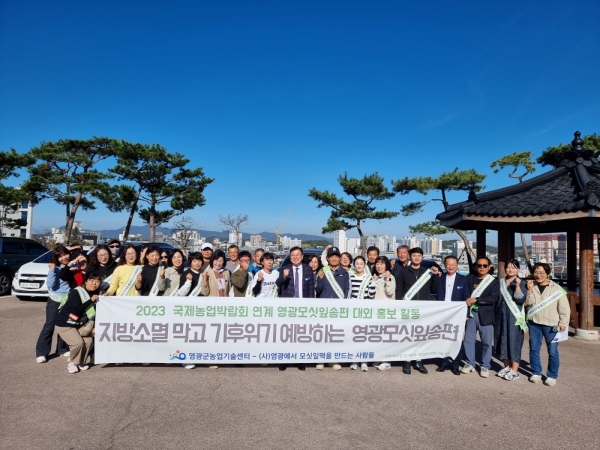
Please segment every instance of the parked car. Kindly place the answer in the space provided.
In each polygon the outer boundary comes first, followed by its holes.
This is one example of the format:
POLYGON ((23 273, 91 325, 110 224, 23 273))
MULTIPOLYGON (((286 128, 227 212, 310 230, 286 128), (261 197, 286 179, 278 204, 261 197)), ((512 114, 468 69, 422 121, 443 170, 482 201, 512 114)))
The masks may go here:
POLYGON ((25 300, 31 298, 41 298, 48 297, 48 289, 46 283, 49 269, 48 266, 51 260, 52 251, 48 251, 31 262, 22 265, 15 275, 12 282, 12 294, 21 300, 25 300))
POLYGON ((0 237, 0 295, 5 295, 9 293, 11 288, 11 284, 15 274, 21 266, 35 259, 49 250, 45 247, 32 239, 10 237, 0 237))

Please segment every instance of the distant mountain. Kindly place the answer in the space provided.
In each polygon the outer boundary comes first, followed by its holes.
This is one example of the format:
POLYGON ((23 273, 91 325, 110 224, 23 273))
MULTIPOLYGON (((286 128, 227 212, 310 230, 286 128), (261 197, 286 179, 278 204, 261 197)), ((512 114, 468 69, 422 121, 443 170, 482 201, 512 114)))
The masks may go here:
MULTIPOLYGON (((325 240, 332 241, 332 239, 322 235, 294 234, 285 233, 282 235, 295 239, 301 239, 302 241, 311 240, 325 240)), ((217 237, 223 241, 226 241, 229 237, 229 232, 205 230, 199 230, 201 237, 212 238, 217 237)), ((130 229, 130 234, 140 234, 145 238, 149 238, 150 233, 148 224, 143 226, 132 226, 130 229)), ((108 239, 117 238, 123 231, 122 227, 117 229, 109 230, 100 230, 102 237, 108 239)), ((275 242, 276 237, 274 233, 265 231, 260 233, 253 233, 243 232, 243 236, 244 240, 249 239, 250 234, 259 234, 268 241, 275 242)), ((171 235, 171 231, 169 228, 161 227, 157 227, 155 231, 171 235)))

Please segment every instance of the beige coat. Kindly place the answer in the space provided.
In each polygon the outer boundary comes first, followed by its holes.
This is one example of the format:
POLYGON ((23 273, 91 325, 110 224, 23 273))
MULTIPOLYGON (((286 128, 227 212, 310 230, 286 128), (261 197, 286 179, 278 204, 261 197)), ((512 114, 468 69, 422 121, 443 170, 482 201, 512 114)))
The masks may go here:
MULTIPOLYGON (((562 295, 556 302, 537 313, 531 320, 537 324, 551 326, 563 326, 568 327, 570 319, 570 307, 566 295, 562 295)), ((559 285, 552 281, 549 284, 541 295, 538 285, 534 283, 533 292, 527 294, 525 306, 532 307, 539 303, 544 299, 561 289, 559 285)))
MULTIPOLYGON (((216 276, 214 270, 209 267, 199 276, 203 277, 206 272, 208 275, 208 283, 204 283, 204 279, 201 289, 201 295, 206 296, 210 296, 219 297, 219 289, 216 276)), ((231 273, 226 268, 223 272, 223 278, 226 280, 225 285, 225 289, 224 296, 229 296, 229 292, 231 288, 231 273)))

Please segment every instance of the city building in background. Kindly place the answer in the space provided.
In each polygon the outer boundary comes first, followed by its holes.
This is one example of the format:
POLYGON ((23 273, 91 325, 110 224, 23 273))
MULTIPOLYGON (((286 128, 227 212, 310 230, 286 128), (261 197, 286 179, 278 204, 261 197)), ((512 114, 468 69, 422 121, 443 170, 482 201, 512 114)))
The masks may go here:
POLYGON ((1 236, 14 237, 32 238, 33 207, 31 203, 25 200, 19 207, 6 206, 0 205, 0 220, 1 236), (4 225, 7 220, 15 221, 16 220, 21 220, 26 224, 17 228, 11 228, 4 225))

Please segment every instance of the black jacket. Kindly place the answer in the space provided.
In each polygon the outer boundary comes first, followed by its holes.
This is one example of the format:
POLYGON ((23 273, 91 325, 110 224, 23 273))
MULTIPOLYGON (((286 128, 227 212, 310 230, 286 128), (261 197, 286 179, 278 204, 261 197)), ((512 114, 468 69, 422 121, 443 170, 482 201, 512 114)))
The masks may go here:
MULTIPOLYGON (((410 266, 408 266, 400 271, 400 277, 402 286, 400 294, 402 300, 408 291, 425 272, 429 271, 429 269, 421 265, 419 269, 415 269, 410 266)), ((430 278, 412 299, 413 300, 435 300, 435 296, 439 288, 439 275, 431 274, 430 278)))
MULTIPOLYGON (((485 326, 488 325, 494 325, 495 321, 495 308, 500 296, 500 288, 499 281, 495 278, 477 299, 480 324, 485 326)), ((479 285, 480 280, 473 274, 467 276, 472 297, 474 289, 479 285)))

